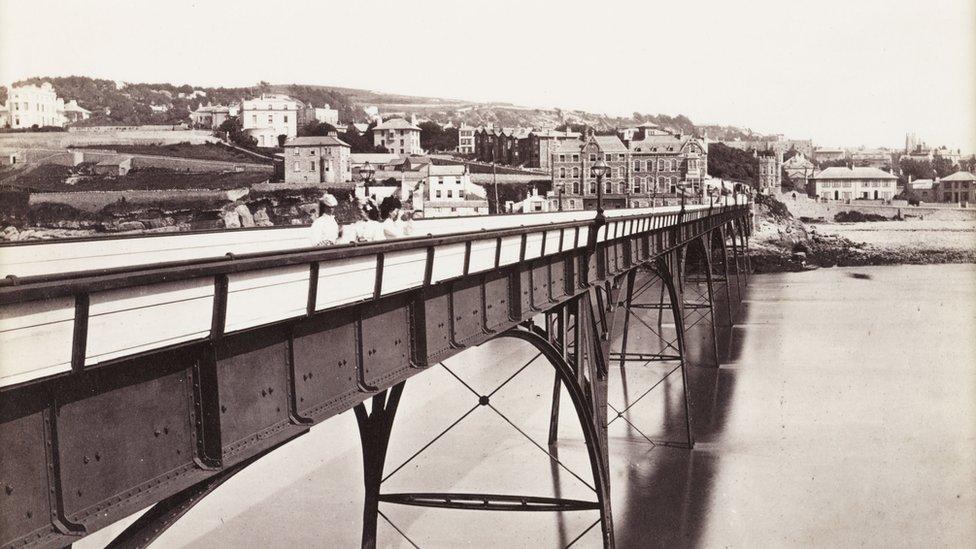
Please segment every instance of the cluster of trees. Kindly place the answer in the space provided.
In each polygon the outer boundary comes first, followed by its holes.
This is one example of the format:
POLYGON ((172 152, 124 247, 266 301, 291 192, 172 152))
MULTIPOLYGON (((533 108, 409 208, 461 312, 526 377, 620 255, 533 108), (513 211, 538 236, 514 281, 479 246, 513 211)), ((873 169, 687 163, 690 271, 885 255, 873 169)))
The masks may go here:
POLYGON ((454 151, 458 145, 459 141, 459 133, 457 127, 443 129, 439 123, 428 121, 419 124, 421 131, 420 135, 421 147, 428 152, 443 151, 454 151))
POLYGON ((708 174, 714 177, 756 185, 758 181, 758 162, 751 152, 737 149, 720 143, 710 143, 708 153, 708 174))
POLYGON ((942 178, 954 173, 956 169, 953 162, 946 158, 935 156, 932 161, 904 158, 900 160, 899 165, 901 176, 904 180, 902 183, 907 182, 909 175, 912 180, 942 178))
POLYGON ((215 130, 215 134, 221 137, 225 137, 230 142, 240 147, 251 149, 257 148, 257 140, 252 136, 243 131, 242 124, 239 118, 235 117, 229 117, 215 130))

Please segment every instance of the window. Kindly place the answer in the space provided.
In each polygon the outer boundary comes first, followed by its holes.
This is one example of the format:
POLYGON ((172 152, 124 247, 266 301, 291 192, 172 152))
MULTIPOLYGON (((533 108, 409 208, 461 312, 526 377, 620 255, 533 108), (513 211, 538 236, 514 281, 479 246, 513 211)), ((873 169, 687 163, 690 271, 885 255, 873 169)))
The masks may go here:
POLYGON ((564 168, 560 168, 559 173, 559 177, 561 178, 565 178, 566 176, 566 169, 564 168))
POLYGON ((317 154, 317 153, 316 149, 310 149, 309 151, 309 155, 313 156, 317 154))
POLYGON ((442 196, 441 191, 442 190, 439 189, 435 190, 435 197, 437 198, 441 198, 442 196))
POLYGON ((298 156, 300 154, 300 150, 298 148, 294 148, 296 149, 293 149, 293 154, 294 156, 298 156))
MULTIPOLYGON (((580 193, 580 184, 577 180, 572 183, 572 191, 575 195, 580 193)), ((571 203, 572 205, 572 200, 571 203)))
POLYGON ((626 194, 626 183, 622 181, 618 184, 619 194, 626 194))
POLYGON ((578 167, 574 167, 572 170, 572 177, 577 178, 579 177, 580 171, 578 167))
POLYGON ((590 154, 589 157, 590 162, 595 162, 596 160, 596 155, 594 154, 590 154))
POLYGON ((256 115, 252 115, 252 125, 256 126, 257 124, 257 115, 255 114, 256 115))
POLYGON ((293 171, 295 172, 299 172, 301 171, 300 162, 296 161, 295 161, 293 165, 293 171))
POLYGON ((283 120, 287 125, 288 121, 288 116, 286 113, 283 117, 283 120))
POLYGON ((625 154, 621 154, 618 154, 618 161, 624 162, 626 160, 625 158, 625 154))
POLYGON ((641 189, 643 180, 639 177, 638 177, 634 179, 633 186, 633 193, 639 193, 643 190, 641 189))
POLYGON ((559 155, 559 161, 561 162, 565 162, 566 160, 566 158, 564 154, 560 154, 562 155, 559 155))
POLYGON ((664 171, 665 169, 665 162, 663 159, 659 159, 658 162, 658 171, 664 171))
POLYGON ((612 182, 610 181, 606 181, 604 185, 604 192, 608 194, 612 193, 612 182))
POLYGON ((579 162, 579 155, 577 154, 573 154, 572 157, 572 161, 575 162, 579 162))
POLYGON ((449 198, 453 198, 453 191, 450 189, 449 188, 446 192, 446 197, 449 198))
POLYGON ((268 117, 268 124, 272 124, 273 122, 273 114, 269 114, 268 117))
POLYGON ((612 160, 612 156, 610 153, 606 153, 604 157, 605 161, 609 161, 608 162, 612 160))
POLYGON ((570 199, 569 201, 569 205, 571 208, 575 208, 575 199, 570 199))
POLYGON ((312 172, 316 171, 316 163, 314 160, 309 162, 310 166, 309 171, 313 171, 312 172))
POLYGON ((635 172, 640 172, 641 170, 641 164, 642 164, 640 160, 636 160, 634 163, 634 168, 633 168, 635 172))
POLYGON ((596 184, 594 181, 590 181, 588 187, 588 191, 591 195, 596 193, 596 184))
POLYGON ((464 199, 465 197, 465 193, 463 189, 459 189, 458 192, 458 198, 460 199, 464 199))

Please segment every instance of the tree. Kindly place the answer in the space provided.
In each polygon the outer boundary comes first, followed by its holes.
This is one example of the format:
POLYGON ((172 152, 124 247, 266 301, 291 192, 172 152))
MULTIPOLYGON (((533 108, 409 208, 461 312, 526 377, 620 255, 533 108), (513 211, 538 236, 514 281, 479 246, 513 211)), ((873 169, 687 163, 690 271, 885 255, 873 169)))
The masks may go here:
POLYGON ((365 134, 360 133, 351 122, 347 127, 345 133, 339 134, 339 138, 350 145, 350 152, 355 153, 387 153, 387 149, 381 146, 374 146, 371 139, 372 135, 372 129, 377 124, 373 123, 369 125, 365 134))
POLYGON ((940 156, 934 156, 932 163, 932 167, 937 177, 942 178, 952 174, 955 170, 955 166, 952 160, 948 158, 940 156))
POLYGON ((456 128, 443 129, 438 123, 428 121, 420 124, 421 133, 420 135, 422 148, 429 151, 451 151, 457 148, 458 142, 458 132, 456 128))
POLYGON ((326 136, 333 132, 337 133, 337 129, 330 124, 316 120, 312 120, 298 129, 298 136, 326 136))
POLYGON ((912 180, 923 179, 934 179, 936 175, 936 171, 928 160, 918 160, 907 158, 902 158, 899 165, 902 176, 907 179, 910 176, 912 180))
POLYGON ((215 135, 219 137, 224 137, 232 143, 238 146, 246 148, 255 148, 257 145, 257 140, 252 136, 243 131, 241 120, 236 117, 230 117, 223 122, 215 131, 215 135))
POLYGON ((710 143, 708 153, 708 174, 714 177, 753 184, 758 184, 758 162, 751 152, 738 149, 719 143, 710 143))

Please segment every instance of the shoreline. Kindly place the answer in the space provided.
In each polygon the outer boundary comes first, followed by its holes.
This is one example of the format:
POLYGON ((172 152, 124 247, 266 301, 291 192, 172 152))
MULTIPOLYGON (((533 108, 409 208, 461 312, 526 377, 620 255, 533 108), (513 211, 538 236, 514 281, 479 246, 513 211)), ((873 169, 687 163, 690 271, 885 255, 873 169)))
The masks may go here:
POLYGON ((951 249, 936 249, 914 250, 868 246, 859 247, 855 245, 847 248, 841 247, 811 251, 802 256, 788 251, 765 248, 749 249, 749 257, 753 273, 760 274, 786 272, 800 272, 822 268, 864 266, 926 265, 943 264, 976 264, 976 250, 966 251, 951 249))

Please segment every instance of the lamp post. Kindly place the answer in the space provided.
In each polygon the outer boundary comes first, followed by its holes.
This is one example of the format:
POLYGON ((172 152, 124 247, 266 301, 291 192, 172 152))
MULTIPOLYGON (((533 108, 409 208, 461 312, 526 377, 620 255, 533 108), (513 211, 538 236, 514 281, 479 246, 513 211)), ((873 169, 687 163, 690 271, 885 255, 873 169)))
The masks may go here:
POLYGON ((597 227, 601 226, 605 221, 605 214, 603 206, 603 177, 609 172, 609 167, 603 159, 601 154, 597 161, 591 166, 591 173, 595 176, 597 184, 597 208, 596 221, 597 227))
POLYGON ((369 191, 368 186, 372 181, 375 174, 375 168, 371 165, 369 161, 366 161, 359 171, 361 177, 363 182, 364 190, 364 198, 367 199, 369 198, 369 191))

